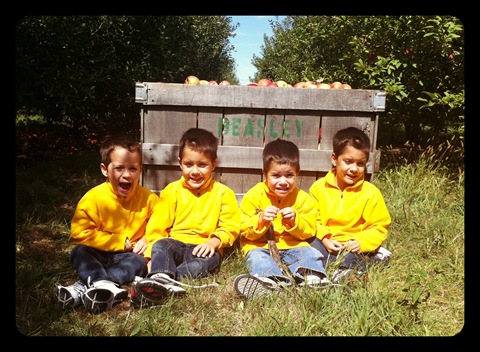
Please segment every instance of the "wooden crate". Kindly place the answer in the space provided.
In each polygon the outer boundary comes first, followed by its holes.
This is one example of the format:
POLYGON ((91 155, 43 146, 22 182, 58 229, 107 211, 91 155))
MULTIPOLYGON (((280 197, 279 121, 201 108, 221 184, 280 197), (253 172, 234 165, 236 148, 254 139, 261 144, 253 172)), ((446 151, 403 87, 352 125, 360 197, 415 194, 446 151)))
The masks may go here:
POLYGON ((136 102, 142 104, 141 115, 141 140, 143 144, 143 168, 141 184, 158 193, 169 183, 181 177, 178 161, 178 143, 183 132, 192 127, 200 127, 212 131, 220 140, 218 165, 213 177, 234 190, 240 196, 262 179, 262 147, 270 141, 279 138, 291 140, 299 146, 301 172, 297 185, 307 192, 314 181, 328 172, 331 168, 332 138, 337 130, 350 126, 360 127, 371 138, 371 150, 366 177, 371 177, 379 168, 380 153, 376 148, 379 113, 385 110, 386 93, 382 91, 366 90, 336 90, 240 86, 218 86, 144 82, 136 84, 136 102))

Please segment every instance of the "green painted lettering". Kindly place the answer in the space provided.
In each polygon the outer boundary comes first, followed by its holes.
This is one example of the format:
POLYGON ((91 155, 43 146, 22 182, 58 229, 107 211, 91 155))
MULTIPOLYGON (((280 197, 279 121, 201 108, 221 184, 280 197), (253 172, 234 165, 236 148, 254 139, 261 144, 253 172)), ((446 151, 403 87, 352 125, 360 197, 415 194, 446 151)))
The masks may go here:
POLYGON ((290 138, 290 134, 288 132, 288 124, 292 121, 290 120, 284 120, 283 125, 283 138, 287 139, 290 138))
POLYGON ((258 119, 257 122, 258 129, 257 134, 257 138, 263 138, 263 136, 264 124, 262 119, 258 119))
POLYGON ((279 134, 275 132, 274 127, 275 127, 274 122, 275 122, 274 119, 270 119, 270 136, 273 138, 278 138, 279 134))
POLYGON ((297 137, 300 138, 302 135, 302 131, 304 123, 304 121, 295 120, 296 124, 297 133, 297 137))
POLYGON ((239 128, 239 124, 240 124, 242 120, 239 118, 233 118, 232 135, 235 136, 240 136, 240 134, 238 130, 239 128))
POLYGON ((248 117, 244 132, 243 136, 245 137, 248 136, 252 136, 253 138, 254 133, 252 120, 249 118, 248 117))

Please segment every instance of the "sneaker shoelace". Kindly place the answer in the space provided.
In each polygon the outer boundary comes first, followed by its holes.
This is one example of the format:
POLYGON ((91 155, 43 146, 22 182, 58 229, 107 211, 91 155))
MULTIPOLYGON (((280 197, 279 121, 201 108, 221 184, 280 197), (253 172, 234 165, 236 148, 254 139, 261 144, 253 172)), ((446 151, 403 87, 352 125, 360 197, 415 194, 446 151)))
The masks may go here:
POLYGON ((152 279, 157 279, 164 280, 164 283, 173 283, 176 285, 191 288, 198 288, 215 287, 220 285, 217 283, 211 283, 200 285, 192 285, 186 284, 169 277, 168 279, 163 276, 156 276, 158 277, 153 276, 152 279))

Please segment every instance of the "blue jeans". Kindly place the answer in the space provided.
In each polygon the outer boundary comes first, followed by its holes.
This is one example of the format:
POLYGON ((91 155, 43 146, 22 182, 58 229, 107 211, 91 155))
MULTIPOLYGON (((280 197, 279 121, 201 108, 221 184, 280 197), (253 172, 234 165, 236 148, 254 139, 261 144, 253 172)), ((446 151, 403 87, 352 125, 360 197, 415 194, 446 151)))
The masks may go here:
POLYGON ((204 277, 220 268, 222 257, 217 250, 212 257, 199 257, 192 254, 193 249, 198 245, 193 244, 189 244, 170 238, 162 238, 154 243, 152 247, 151 258, 151 270, 149 276, 158 273, 165 273, 177 280, 181 280, 181 278, 191 278, 204 277))
POLYGON ((140 276, 144 277, 147 273, 147 263, 143 255, 138 254, 131 252, 106 252, 84 245, 77 245, 72 250, 70 254, 70 260, 71 264, 78 274, 82 282, 86 284, 89 283, 88 279, 90 276, 90 283, 102 280, 107 280, 112 281, 120 285, 128 284, 134 280, 135 276, 140 276))
MULTIPOLYGON (((337 261, 338 257, 342 256, 343 258, 339 265, 339 268, 344 269, 354 269, 358 271, 366 271, 369 265, 381 262, 380 261, 375 258, 375 252, 361 253, 354 253, 350 252, 343 256, 343 254, 334 255, 334 254, 328 252, 323 243, 318 237, 314 237, 313 239, 309 240, 311 246, 321 252, 323 256, 323 263, 326 268, 327 266, 333 262, 337 261)), ((385 266, 388 262, 382 262, 385 266)))
MULTIPOLYGON (((310 272, 315 272, 326 275, 322 260, 322 254, 317 250, 311 247, 299 247, 279 251, 281 260, 288 268, 295 279, 301 282, 304 278, 304 275, 310 272)), ((271 256, 268 249, 260 248, 256 248, 247 252, 246 257, 246 263, 251 275, 257 275, 260 277, 268 277, 278 281, 284 281, 289 283, 290 279, 283 274, 280 268, 271 256)))

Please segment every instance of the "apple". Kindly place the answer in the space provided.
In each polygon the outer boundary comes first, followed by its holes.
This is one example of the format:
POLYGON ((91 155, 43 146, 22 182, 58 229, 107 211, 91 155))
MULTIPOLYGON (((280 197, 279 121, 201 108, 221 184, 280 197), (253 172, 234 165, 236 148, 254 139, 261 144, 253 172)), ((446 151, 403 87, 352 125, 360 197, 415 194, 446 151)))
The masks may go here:
POLYGON ((340 82, 336 81, 334 82, 330 85, 331 89, 342 89, 342 83, 340 82))
POLYGON ((220 82, 219 85, 224 86, 230 86, 230 82, 226 80, 224 80, 220 82))
POLYGON ((265 79, 260 79, 257 83, 258 86, 267 87, 272 86, 273 82, 268 79, 264 78, 265 79))
POLYGON ((288 83, 283 80, 279 80, 275 82, 278 87, 287 87, 289 86, 288 83))
POLYGON ((325 83, 321 82, 323 83, 318 83, 317 85, 317 89, 331 89, 330 85, 331 84, 325 83))
POLYGON ((211 80, 207 83, 209 83, 209 85, 218 85, 218 84, 215 80, 211 80))
POLYGON ((200 84, 200 81, 198 77, 192 75, 188 76, 185 80, 185 84, 200 84))
POLYGON ((205 80, 200 80, 199 83, 201 85, 209 85, 209 82, 205 80))
POLYGON ((253 82, 248 84, 246 85, 248 86, 258 86, 258 84, 253 82))
POLYGON ((297 83, 292 87, 297 88, 308 88, 308 83, 306 82, 299 82, 297 83))
POLYGON ((352 87, 348 84, 344 83, 343 85, 342 83, 342 89, 352 89, 352 87))
POLYGON ((307 81, 306 84, 306 88, 311 89, 317 89, 317 86, 315 82, 311 81, 307 81))

